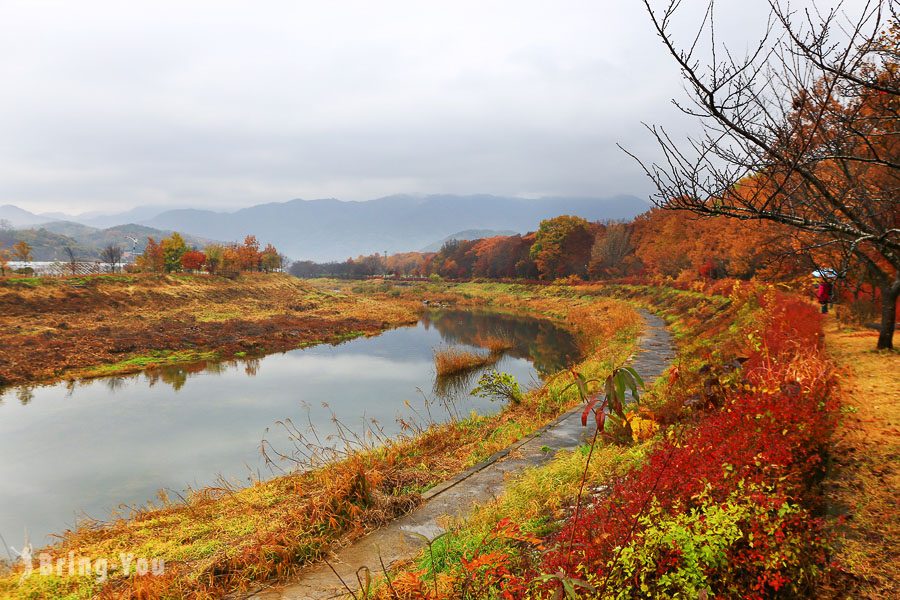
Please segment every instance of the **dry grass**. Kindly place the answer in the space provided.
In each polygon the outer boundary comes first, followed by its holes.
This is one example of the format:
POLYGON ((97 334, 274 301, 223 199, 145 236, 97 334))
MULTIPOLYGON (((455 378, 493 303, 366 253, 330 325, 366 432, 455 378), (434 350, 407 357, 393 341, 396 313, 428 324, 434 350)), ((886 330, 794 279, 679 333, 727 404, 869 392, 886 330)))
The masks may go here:
POLYGON ((203 275, 146 275, 102 276, 38 280, 35 287, 0 283, 0 385, 50 381, 58 379, 131 372, 166 360, 184 350, 226 358, 287 350, 314 343, 339 341, 348 333, 372 335, 390 326, 413 323, 419 318, 413 304, 338 293, 283 274, 245 274, 235 280, 203 275))
POLYGON ((838 528, 839 542, 837 557, 840 568, 849 574, 850 590, 841 590, 840 597, 869 598, 900 597, 900 482, 900 358, 897 352, 873 351, 878 334, 873 331, 839 329, 832 318, 826 327, 826 349, 844 370, 842 381, 844 413, 832 450, 834 465, 828 484, 828 496, 834 512, 843 513, 846 523, 838 528))
POLYGON ((441 377, 465 372, 496 363, 500 357, 499 353, 482 354, 460 348, 452 347, 447 348, 442 348, 434 350, 434 362, 437 375, 441 377))

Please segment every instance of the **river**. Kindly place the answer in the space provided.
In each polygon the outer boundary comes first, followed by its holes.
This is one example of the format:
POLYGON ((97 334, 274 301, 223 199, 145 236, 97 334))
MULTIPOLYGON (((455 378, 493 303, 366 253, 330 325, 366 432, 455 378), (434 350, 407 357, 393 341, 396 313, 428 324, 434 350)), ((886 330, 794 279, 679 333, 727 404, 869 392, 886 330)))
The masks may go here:
POLYGON ((481 373, 491 368, 513 374, 523 386, 536 385, 542 377, 566 367, 580 356, 571 335, 545 320, 491 313, 447 311, 428 313, 417 325, 389 330, 376 337, 355 339, 336 345, 321 345, 253 359, 185 365, 127 376, 0 390, 0 532, 8 544, 20 548, 26 531, 35 548, 53 541, 49 534, 67 529, 86 516, 103 520, 154 499, 161 488, 183 494, 186 488, 212 485, 220 478, 239 486, 297 466, 292 461, 278 460, 273 450, 291 455, 294 442, 279 423, 289 419, 297 429, 311 435, 310 427, 324 446, 340 444, 337 421, 347 428, 344 437, 362 436, 373 428, 390 437, 401 432, 400 420, 422 424, 476 411, 484 415, 500 409, 498 403, 468 395, 481 373), (436 348, 457 346, 477 348, 490 337, 508 339, 512 344, 496 365, 453 378, 436 378, 432 355, 436 348), (267 463, 260 450, 264 440, 275 465, 267 463))

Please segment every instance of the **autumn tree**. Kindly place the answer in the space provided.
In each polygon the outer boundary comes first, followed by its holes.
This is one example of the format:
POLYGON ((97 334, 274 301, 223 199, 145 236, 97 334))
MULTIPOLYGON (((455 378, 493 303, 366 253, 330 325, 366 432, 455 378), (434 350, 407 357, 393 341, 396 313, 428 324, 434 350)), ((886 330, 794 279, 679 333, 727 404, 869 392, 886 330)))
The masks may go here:
POLYGON ((168 237, 163 239, 160 243, 163 259, 164 268, 166 272, 175 272, 182 270, 182 257, 189 249, 180 233, 174 232, 168 237))
POLYGON ((21 240, 12 245, 12 251, 13 255, 18 261, 25 262, 30 262, 32 255, 32 248, 25 240, 21 240))
POLYGON ((245 271, 255 271, 259 270, 260 262, 260 258, 259 243, 254 235, 247 235, 244 240, 243 245, 238 247, 240 266, 240 270, 245 271))
POLYGON ((274 246, 270 242, 260 254, 259 265, 266 273, 278 270, 282 268, 282 257, 274 246))
POLYGON ((692 103, 682 110, 700 119, 705 131, 700 137, 678 144, 661 127, 650 127, 665 157, 661 164, 643 165, 659 191, 653 200, 661 207, 704 215, 780 223, 797 231, 795 250, 811 257, 840 255, 839 263, 825 265, 843 276, 860 264, 879 285, 882 303, 881 325, 877 348, 892 348, 900 283, 900 144, 897 128, 900 117, 900 37, 894 1, 867 1, 858 15, 850 17, 838 11, 794 13, 778 0, 771 0, 773 28, 750 53, 742 56, 716 44, 713 1, 698 31, 682 45, 675 39, 673 23, 680 3, 674 0, 658 11, 644 0, 651 22, 685 79, 692 103), (886 27, 884 15, 893 19, 886 27))
POLYGON ((183 269, 192 272, 197 272, 201 270, 206 262, 207 258, 206 254, 204 252, 196 250, 189 250, 183 254, 181 258, 181 265, 183 269))
POLYGON ((242 265, 242 261, 244 257, 241 246, 233 245, 229 245, 223 249, 221 263, 218 272, 225 277, 234 278, 241 272, 242 265))
POLYGON ((587 271, 594 236, 589 222, 582 218, 568 215, 564 215, 542 221, 538 229, 534 243, 530 250, 530 255, 536 264, 542 278, 555 278, 573 274, 583 276, 587 271))
POLYGON ((424 274, 423 268, 425 257, 424 253, 414 252, 407 252, 403 253, 397 253, 390 255, 387 259, 387 271, 397 275, 406 277, 424 274))
POLYGON ((604 276, 611 277, 627 275, 636 269, 635 250, 631 240, 631 232, 629 226, 624 223, 613 223, 598 230, 591 250, 590 267, 591 276, 600 277, 604 276))
POLYGON ((11 257, 11 252, 6 249, 0 248, 0 276, 6 276, 9 266, 8 264, 11 257))
POLYGON ((204 252, 206 259, 205 263, 208 272, 215 275, 222 263, 225 248, 219 244, 209 244, 204 248, 204 252))
POLYGON ((152 237, 148 237, 146 246, 141 256, 137 258, 136 262, 138 267, 143 271, 158 272, 163 272, 165 268, 165 258, 162 245, 152 237))

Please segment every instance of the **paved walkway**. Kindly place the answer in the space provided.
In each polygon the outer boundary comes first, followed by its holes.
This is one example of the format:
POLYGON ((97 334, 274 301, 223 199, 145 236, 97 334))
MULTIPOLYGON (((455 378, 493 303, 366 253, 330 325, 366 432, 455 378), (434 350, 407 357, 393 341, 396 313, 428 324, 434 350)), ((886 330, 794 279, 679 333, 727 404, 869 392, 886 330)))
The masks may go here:
MULTIPOLYGON (((588 430, 580 424, 581 408, 576 408, 530 436, 423 495, 423 503, 415 510, 397 519, 346 547, 340 549, 328 560, 340 576, 351 588, 358 589, 357 570, 366 565, 374 575, 382 573, 379 557, 388 568, 396 562, 414 557, 425 545, 419 535, 432 539, 445 531, 439 524, 449 517, 463 517, 475 503, 484 503, 500 495, 510 474, 514 474, 528 467, 542 464, 555 454, 545 450, 573 449, 585 442, 588 430)), ((257 592, 254 598, 261 600, 317 600, 342 597, 347 591, 326 563, 310 565, 299 574, 295 582, 257 592)), ((674 356, 673 342, 662 319, 642 310, 646 330, 639 343, 640 351, 630 362, 646 382, 651 382, 663 373, 674 356)))

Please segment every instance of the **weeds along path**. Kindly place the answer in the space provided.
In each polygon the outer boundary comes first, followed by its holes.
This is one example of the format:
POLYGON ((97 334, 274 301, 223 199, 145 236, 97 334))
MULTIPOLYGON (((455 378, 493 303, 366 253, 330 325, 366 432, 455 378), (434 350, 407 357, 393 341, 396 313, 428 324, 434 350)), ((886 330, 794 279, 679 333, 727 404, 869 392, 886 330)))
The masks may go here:
MULTIPOLYGON (((426 539, 432 539, 444 532, 443 523, 452 518, 462 517, 470 511, 473 505, 487 502, 501 494, 509 477, 527 468, 545 463, 559 450, 571 450, 586 442, 587 429, 581 425, 581 407, 577 407, 535 433, 426 493, 420 507, 337 552, 325 563, 313 565, 301 572, 295 583, 258 592, 254 597, 261 600, 318 599, 339 597, 348 593, 346 588, 359 589, 358 574, 367 569, 375 576, 399 561, 414 557, 426 544, 426 539)), ((648 383, 660 376, 675 356, 673 341, 661 318, 642 310, 641 315, 644 321, 644 333, 639 343, 639 352, 629 362, 648 383)))

